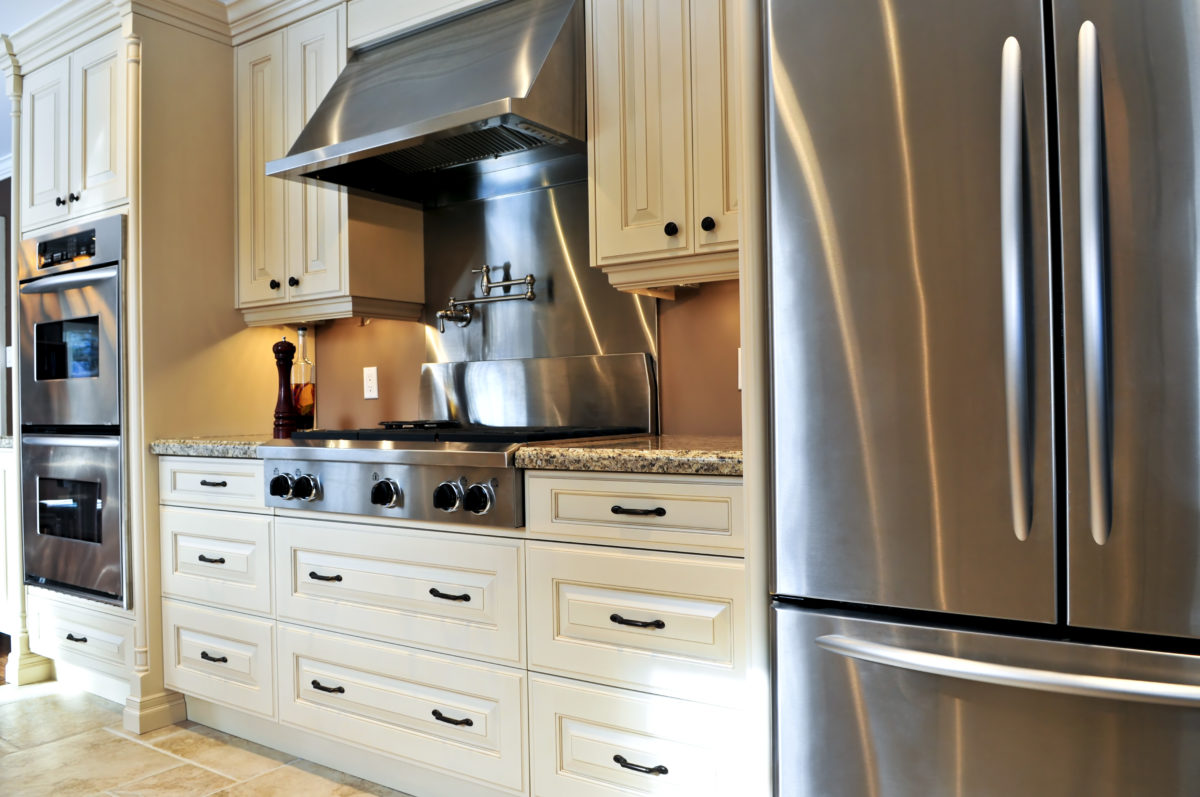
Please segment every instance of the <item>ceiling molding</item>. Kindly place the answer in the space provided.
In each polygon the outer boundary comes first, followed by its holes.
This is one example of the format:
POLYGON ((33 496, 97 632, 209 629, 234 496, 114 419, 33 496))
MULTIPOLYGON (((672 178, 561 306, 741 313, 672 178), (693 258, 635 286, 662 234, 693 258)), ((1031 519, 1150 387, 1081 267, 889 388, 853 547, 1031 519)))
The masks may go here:
POLYGON ((111 0, 126 13, 130 12, 162 22, 228 45, 231 41, 227 9, 224 3, 217 0, 111 0))
POLYGON ((12 48, 22 74, 27 74, 35 69, 115 28, 120 26, 120 16, 112 0, 77 0, 57 7, 10 35, 12 48))
POLYGON ((234 46, 278 29, 315 14, 343 4, 343 0, 232 0, 227 8, 229 26, 234 46))

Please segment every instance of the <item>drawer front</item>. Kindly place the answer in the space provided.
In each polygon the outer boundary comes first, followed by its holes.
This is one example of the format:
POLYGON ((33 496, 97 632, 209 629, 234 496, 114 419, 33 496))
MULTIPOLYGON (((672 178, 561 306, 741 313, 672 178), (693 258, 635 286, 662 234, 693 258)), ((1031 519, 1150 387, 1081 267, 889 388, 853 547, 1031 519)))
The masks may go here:
POLYGON ((527 524, 530 532, 586 541, 651 545, 678 550, 719 553, 740 553, 744 550, 741 480, 651 475, 623 476, 530 471, 526 473, 527 524))
POLYGON ((194 599, 202 602, 266 615, 272 613, 271 554, 270 548, 272 520, 270 516, 164 507, 160 513, 162 591, 164 595, 194 599))
POLYGON ((269 717, 275 714, 274 661, 275 622, 192 605, 163 598, 164 683, 181 692, 269 717))
POLYGON ((739 715, 727 709, 541 676, 532 675, 530 708, 533 797, 609 797, 635 795, 684 795, 691 797, 741 795, 737 774, 740 761, 754 760, 738 753, 731 745, 748 734, 738 734, 739 715))
POLYGON ((51 659, 62 659, 74 664, 126 678, 133 667, 134 623, 132 618, 120 617, 45 598, 36 590, 31 589, 28 594, 27 611, 27 624, 30 636, 30 647, 33 652, 51 659))
POLYGON ((445 533, 363 527, 350 524, 276 519, 276 603, 280 617, 336 630, 520 665, 524 660, 522 616, 523 553, 521 541, 473 537, 445 533))
POLYGON ((530 668, 601 680, 612 684, 707 701, 738 702, 745 668, 744 569, 739 560, 529 542, 527 548, 530 668))
POLYGON ((254 460, 183 457, 160 457, 160 502, 166 504, 180 504, 202 507, 228 507, 270 513, 265 506, 262 461, 254 460))
POLYGON ((389 754, 408 758, 422 765, 524 794, 526 672, 280 624, 280 720, 287 723, 389 754))

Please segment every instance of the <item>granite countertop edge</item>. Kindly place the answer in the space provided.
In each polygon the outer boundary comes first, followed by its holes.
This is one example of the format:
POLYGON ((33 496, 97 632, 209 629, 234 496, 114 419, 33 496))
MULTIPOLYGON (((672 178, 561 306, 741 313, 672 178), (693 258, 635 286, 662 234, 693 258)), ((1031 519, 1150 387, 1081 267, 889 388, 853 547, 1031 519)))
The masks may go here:
POLYGON ((226 439, 210 438, 181 438, 161 439, 151 442, 149 449, 152 454, 168 456, 215 457, 251 459, 258 459, 258 444, 269 441, 267 437, 255 438, 230 438, 226 439))

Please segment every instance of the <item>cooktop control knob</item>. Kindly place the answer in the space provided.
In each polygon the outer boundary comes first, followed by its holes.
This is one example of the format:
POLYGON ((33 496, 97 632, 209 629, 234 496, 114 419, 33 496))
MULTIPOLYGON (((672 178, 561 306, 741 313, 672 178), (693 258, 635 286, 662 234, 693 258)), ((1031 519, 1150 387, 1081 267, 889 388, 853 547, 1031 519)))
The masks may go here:
POLYGON ((470 486, 467 490, 463 500, 463 508, 477 515, 484 515, 493 508, 495 501, 495 493, 489 484, 477 483, 470 486))
POLYGON ((447 512, 457 511, 461 506, 464 493, 461 486, 457 482, 447 481, 438 485, 433 494, 433 504, 435 508, 447 512))
POLYGON ((318 478, 311 474, 305 474, 296 478, 292 489, 292 497, 310 502, 319 499, 320 487, 318 478))
POLYGON ((370 498, 372 504, 382 506, 386 508, 393 508, 399 505, 403 492, 397 483, 393 479, 385 478, 374 483, 371 489, 370 498))
POLYGON ((269 494, 274 497, 278 497, 288 501, 293 498, 293 491, 295 480, 290 474, 285 473, 274 476, 270 481, 268 487, 269 494))

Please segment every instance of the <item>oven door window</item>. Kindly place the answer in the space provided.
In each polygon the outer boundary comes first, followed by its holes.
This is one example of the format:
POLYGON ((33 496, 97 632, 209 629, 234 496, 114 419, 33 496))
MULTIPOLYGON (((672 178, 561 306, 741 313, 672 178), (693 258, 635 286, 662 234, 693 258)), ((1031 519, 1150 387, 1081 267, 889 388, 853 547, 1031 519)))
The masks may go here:
POLYGON ((100 371, 99 355, 100 341, 100 320, 98 316, 93 316, 38 324, 35 327, 35 378, 39 381, 84 378, 98 378, 100 371))
POLYGON ((102 503, 100 483, 38 477, 38 532, 43 535, 98 544, 102 543, 102 526, 101 519, 102 503))

